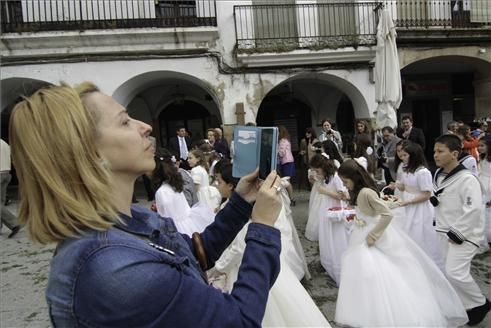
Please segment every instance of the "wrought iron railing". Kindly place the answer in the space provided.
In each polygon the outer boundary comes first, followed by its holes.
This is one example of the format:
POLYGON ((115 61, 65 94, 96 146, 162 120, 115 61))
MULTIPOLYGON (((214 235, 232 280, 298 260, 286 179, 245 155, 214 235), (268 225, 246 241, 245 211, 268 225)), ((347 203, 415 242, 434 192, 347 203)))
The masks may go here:
POLYGON ((355 3, 289 4, 255 5, 240 5, 234 6, 234 14, 237 44, 239 51, 255 50, 271 51, 286 51, 297 48, 336 48, 349 46, 370 45, 375 44, 376 23, 374 10, 378 3, 374 2, 359 2, 355 3))
POLYGON ((399 0, 382 1, 386 7, 391 13, 396 25, 400 29, 445 28, 491 28, 491 0, 427 0, 423 1, 399 0))
POLYGON ((30 32, 60 30, 115 29, 120 28, 169 27, 216 26, 216 9, 215 0, 0 0, 1 22, 2 32, 30 32))
POLYGON ((491 0, 388 0, 390 1, 348 3, 338 2, 307 4, 240 5, 234 7, 234 14, 236 33, 237 47, 240 52, 285 51, 301 48, 335 48, 351 46, 372 45, 376 43, 376 36, 377 10, 384 6, 390 11, 397 28, 402 31, 427 29, 429 33, 449 29, 459 30, 466 29, 475 29, 489 31, 491 27, 491 0))

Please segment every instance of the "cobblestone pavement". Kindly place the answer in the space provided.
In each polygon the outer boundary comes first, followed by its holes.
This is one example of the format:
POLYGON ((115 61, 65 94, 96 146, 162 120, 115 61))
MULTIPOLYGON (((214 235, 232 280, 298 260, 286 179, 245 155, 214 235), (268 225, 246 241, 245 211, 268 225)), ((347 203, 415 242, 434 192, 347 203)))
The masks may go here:
MULTIPOLYGON (((5 227, 3 232, 0 236, 0 253, 1 257, 0 266, 0 327, 50 327, 44 293, 46 287, 49 269, 49 263, 54 251, 54 246, 42 246, 31 243, 27 238, 26 232, 22 230, 13 239, 7 239, 8 232, 5 227)), ((307 218, 308 192, 296 192, 297 206, 292 208, 295 223, 304 247, 311 274, 313 278, 309 281, 303 281, 304 285, 327 318, 336 327, 333 323, 337 293, 337 288, 334 282, 327 275, 321 266, 318 255, 318 243, 307 241, 303 236, 307 218)), ((472 271, 478 283, 486 296, 491 298, 491 252, 482 255, 478 255, 473 262, 472 271)), ((479 327, 491 327, 491 314, 486 319, 479 327)), ((140 205, 149 206, 148 202, 140 200, 140 205)), ((16 203, 8 207, 15 211, 16 203)))

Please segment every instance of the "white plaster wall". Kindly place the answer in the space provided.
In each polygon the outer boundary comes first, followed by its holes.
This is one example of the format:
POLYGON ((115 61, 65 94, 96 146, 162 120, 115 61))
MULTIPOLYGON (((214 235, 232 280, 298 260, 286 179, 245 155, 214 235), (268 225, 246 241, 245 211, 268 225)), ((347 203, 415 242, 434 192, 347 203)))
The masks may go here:
MULTIPOLYGON (((218 51, 220 51, 223 56, 224 61, 231 66, 236 66, 236 62, 233 53, 236 41, 234 16, 233 15, 233 7, 236 5, 252 5, 252 0, 232 1, 222 1, 216 1, 217 19, 217 24, 219 32, 219 39, 216 46, 218 51)), ((249 30, 253 31, 253 26, 248 26, 249 30)))

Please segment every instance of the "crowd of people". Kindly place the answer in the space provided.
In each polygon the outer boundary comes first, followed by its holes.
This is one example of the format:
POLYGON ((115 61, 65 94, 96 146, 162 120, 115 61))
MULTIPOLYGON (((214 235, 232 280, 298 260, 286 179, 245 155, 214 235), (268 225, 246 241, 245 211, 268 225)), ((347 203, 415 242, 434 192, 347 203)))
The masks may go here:
POLYGON ((323 131, 318 139, 313 128, 306 128, 305 138, 301 140, 299 154, 311 186, 309 213, 305 234, 306 239, 319 242, 321 264, 339 287, 335 322, 352 326, 458 326, 463 324, 474 325, 482 321, 491 308, 491 304, 482 293, 470 274, 470 262, 475 255, 489 250, 491 239, 491 134, 484 123, 474 130, 462 123, 450 121, 447 133, 436 139, 433 147, 435 163, 438 169, 432 175, 424 154, 426 143, 423 131, 413 126, 412 117, 402 116, 402 129, 386 126, 376 133, 372 132, 367 121, 356 121, 356 131, 350 153, 341 155, 342 144, 339 131, 333 130, 333 122, 325 119, 322 124, 323 131), (356 305, 359 312, 353 314, 352 307, 356 305), (430 303, 417 302, 422 299, 430 303))
MULTIPOLYGON (((18 222, 26 228, 32 240, 42 243, 57 243, 57 250, 52 260, 46 296, 53 326, 102 326, 215 327, 276 326, 329 327, 328 322, 300 282, 310 276, 303 249, 293 221, 291 206, 295 205, 291 180, 297 172, 289 132, 283 125, 278 127, 278 168, 260 181, 257 170, 239 179, 232 175, 234 149, 226 141, 220 128, 208 129, 207 138, 192 145, 184 126, 178 126, 167 147, 155 149, 149 125, 131 118, 123 107, 92 84, 87 82, 74 87, 63 85, 41 89, 15 106, 11 116, 9 139, 21 193, 18 222), (143 175, 151 180, 151 192, 155 199, 154 211, 132 204, 135 180, 143 175)), ((439 169, 432 175, 424 156, 425 140, 423 132, 412 126, 411 117, 403 117, 399 137, 392 127, 381 128, 379 143, 367 120, 357 121, 353 143, 347 146, 331 120, 324 119, 319 137, 313 127, 307 129, 298 151, 311 188, 305 238, 319 242, 322 265, 339 287, 335 318, 336 323, 351 326, 451 327, 482 322, 491 307, 470 274, 470 263, 475 254, 489 250, 486 235, 491 241, 491 138, 482 127, 479 133, 465 125, 455 128, 449 124, 449 132, 435 139, 434 160, 439 169), (325 221, 329 211, 335 219, 325 221)))

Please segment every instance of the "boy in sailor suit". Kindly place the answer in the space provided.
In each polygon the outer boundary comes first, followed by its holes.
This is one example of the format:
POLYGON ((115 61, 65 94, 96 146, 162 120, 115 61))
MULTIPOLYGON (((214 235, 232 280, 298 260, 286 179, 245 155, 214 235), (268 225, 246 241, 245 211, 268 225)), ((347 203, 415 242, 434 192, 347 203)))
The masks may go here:
POLYGON ((459 295, 467 311, 469 319, 468 325, 476 325, 482 321, 491 307, 491 303, 487 300, 470 274, 471 262, 484 236, 484 214, 482 208, 482 193, 479 181, 464 167, 458 161, 458 157, 461 150, 461 141, 456 135, 445 134, 436 139, 434 147, 434 160, 439 169, 435 172, 434 181, 434 194, 430 200, 435 207, 436 229, 440 238, 445 258, 445 273, 448 279, 459 295))

